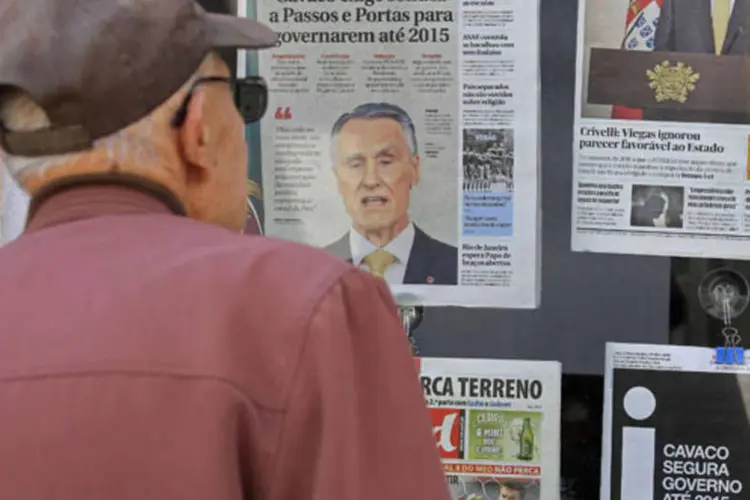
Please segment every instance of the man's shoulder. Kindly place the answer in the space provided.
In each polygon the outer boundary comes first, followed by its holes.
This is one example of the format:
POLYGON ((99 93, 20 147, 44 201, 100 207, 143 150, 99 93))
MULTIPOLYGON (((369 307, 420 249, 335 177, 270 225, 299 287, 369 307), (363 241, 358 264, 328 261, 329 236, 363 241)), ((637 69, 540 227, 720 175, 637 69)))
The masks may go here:
POLYGON ((343 274, 352 267, 327 251, 304 244, 265 236, 235 234, 221 228, 191 221, 184 232, 186 239, 194 240, 186 247, 186 252, 194 255, 197 260, 205 260, 207 265, 223 264, 235 268, 252 270, 257 279, 269 280, 269 286, 280 286, 285 279, 304 282, 330 279, 343 274))
MULTIPOLYGON (((320 249, 273 238, 236 234, 222 228, 169 215, 100 217, 23 234, 18 240, 0 249, 0 291, 18 290, 21 302, 50 302, 59 310, 65 301, 79 305, 92 295, 102 296, 100 315, 66 315, 63 320, 69 330, 82 334, 102 328, 98 323, 103 317, 116 342, 151 345, 150 349, 127 354, 146 363, 155 362, 230 381, 267 408, 282 408, 284 395, 317 308, 338 289, 350 298, 366 297, 375 288, 350 265, 320 249), (38 263, 35 283, 28 282, 28 265, 38 263)), ((34 323, 24 320, 26 326, 34 329, 34 323)), ((116 349, 116 343, 106 349, 116 349)))
POLYGON ((443 254, 457 257, 458 251, 456 247, 437 239, 433 237, 420 228, 415 225, 415 243, 419 240, 424 247, 429 247, 431 251, 439 252, 443 254))
MULTIPOLYGON (((210 298, 211 302, 223 301, 221 308, 233 319, 229 336, 219 342, 231 343, 232 352, 230 366, 237 367, 234 371, 237 382, 258 400, 262 397, 268 408, 284 404, 283 394, 289 389, 295 367, 311 333, 321 334, 321 325, 327 325, 337 317, 353 314, 352 303, 373 305, 373 300, 385 297, 382 285, 369 275, 322 249, 270 237, 228 234, 211 234, 211 241, 195 247, 188 255, 194 261, 198 276, 211 274, 209 287, 200 294, 207 301, 212 291, 222 296, 210 298), (251 372, 242 371, 251 359, 255 369, 251 372)), ((348 332, 337 330, 333 334, 343 336, 348 332)))
POLYGON ((330 254, 333 255, 340 260, 348 261, 351 260, 351 249, 349 241, 349 237, 348 233, 346 233, 338 239, 329 244, 325 246, 325 251, 330 254))
POLYGON ((103 217, 72 224, 66 224, 27 234, 3 248, 1 268, 12 267, 17 259, 28 260, 28 256, 37 254, 42 258, 62 242, 70 251, 64 255, 73 269, 87 259, 105 260, 109 262, 133 263, 142 276, 153 274, 172 282, 193 281, 222 284, 216 288, 228 294, 246 289, 263 290, 266 296, 277 289, 281 295, 290 298, 313 295, 351 269, 351 265, 326 251, 306 245, 269 237, 235 233, 218 226, 170 215, 155 215, 111 218, 103 217), (103 234, 116 235, 104 239, 103 234))

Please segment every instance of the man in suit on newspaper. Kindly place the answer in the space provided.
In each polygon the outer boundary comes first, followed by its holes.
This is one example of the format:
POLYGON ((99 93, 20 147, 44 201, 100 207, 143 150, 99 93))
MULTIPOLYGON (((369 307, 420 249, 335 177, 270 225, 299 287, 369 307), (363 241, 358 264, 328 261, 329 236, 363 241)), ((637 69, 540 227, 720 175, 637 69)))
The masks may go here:
MULTIPOLYGON (((750 46, 750 36, 748 18, 750 11, 747 0, 664 0, 662 5, 654 40, 654 51, 696 53, 703 53, 719 55, 746 55, 750 46)), ((750 116, 746 112, 726 113, 661 109, 645 109, 644 118, 650 120, 721 123, 750 123, 750 116)))
POLYGON ((402 108, 388 103, 366 103, 339 117, 333 126, 331 134, 334 169, 337 185, 347 211, 352 219, 352 229, 335 242, 327 246, 327 250, 348 261, 383 278, 390 284, 416 284, 457 285, 458 252, 456 248, 431 237, 410 220, 408 213, 411 189, 419 182, 421 172, 415 129, 412 119, 402 108))

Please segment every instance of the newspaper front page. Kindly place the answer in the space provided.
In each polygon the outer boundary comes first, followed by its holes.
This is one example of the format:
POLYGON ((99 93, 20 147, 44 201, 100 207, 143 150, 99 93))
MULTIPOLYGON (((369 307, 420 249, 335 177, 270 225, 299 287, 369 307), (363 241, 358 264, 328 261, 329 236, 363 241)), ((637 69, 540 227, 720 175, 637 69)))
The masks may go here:
POLYGON ((259 126, 266 234, 323 248, 387 280, 398 301, 409 304, 533 308, 539 303, 539 101, 538 0, 340 0, 310 1, 250 0, 246 14, 260 19, 280 33, 280 47, 257 53, 257 71, 269 82, 269 111, 259 126))
POLYGON ((746 55, 750 42, 745 1, 695 2, 676 0, 582 0, 579 5, 577 76, 572 223, 572 246, 574 251, 584 251, 692 257, 746 258, 750 249, 750 165, 748 154, 750 116, 746 107, 746 55))
POLYGON ((555 362, 422 358, 418 362, 424 395, 430 410, 436 443, 442 458, 450 491, 454 500, 494 500, 498 499, 555 500, 559 499, 559 485, 561 365, 555 362))
POLYGON ((696 347, 608 343, 606 354, 602 464, 601 500, 744 500, 750 497, 750 450, 747 445, 750 439, 750 366, 715 364, 715 349, 696 347))

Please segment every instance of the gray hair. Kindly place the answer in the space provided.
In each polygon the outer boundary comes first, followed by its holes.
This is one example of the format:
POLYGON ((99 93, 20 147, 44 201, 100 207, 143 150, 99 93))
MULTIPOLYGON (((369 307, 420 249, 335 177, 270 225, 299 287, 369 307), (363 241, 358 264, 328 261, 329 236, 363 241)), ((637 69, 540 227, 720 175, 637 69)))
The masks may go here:
POLYGON ((332 128, 331 133, 331 158, 336 159, 336 150, 335 143, 343 127, 350 121, 356 119, 390 119, 396 121, 400 126, 405 136, 411 156, 418 155, 418 145, 415 127, 413 120, 405 110, 398 106, 393 104, 381 102, 379 103, 366 103, 358 106, 351 111, 343 114, 337 119, 332 128))
MULTIPOLYGON (((115 162, 119 162, 126 158, 131 161, 144 162, 153 161, 157 153, 150 139, 154 131, 154 121, 150 115, 135 124, 111 135, 95 141, 93 149, 105 151, 108 158, 115 162)), ((20 91, 10 93, 0 98, 0 122, 8 131, 33 131, 43 129, 50 126, 50 121, 43 109, 39 106, 26 94, 20 91)), ((6 154, 0 147, 0 165, 5 165, 12 177, 17 180, 28 175, 43 174, 46 170, 76 161, 89 151, 77 153, 37 157, 25 157, 6 154)))

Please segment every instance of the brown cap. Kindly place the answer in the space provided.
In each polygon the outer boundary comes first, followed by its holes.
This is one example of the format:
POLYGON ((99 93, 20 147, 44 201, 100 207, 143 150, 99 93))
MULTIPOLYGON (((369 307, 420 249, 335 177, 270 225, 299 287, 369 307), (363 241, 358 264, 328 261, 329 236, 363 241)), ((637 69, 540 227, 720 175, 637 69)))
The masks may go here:
POLYGON ((277 35, 268 27, 256 21, 207 12, 193 0, 0 0, 0 100, 7 91, 24 91, 45 111, 53 126, 34 132, 9 132, 0 125, 0 146, 9 154, 29 157, 69 153, 89 149, 94 141, 118 131, 148 115, 186 83, 210 51, 228 48, 256 49, 272 47, 277 44, 277 35))

